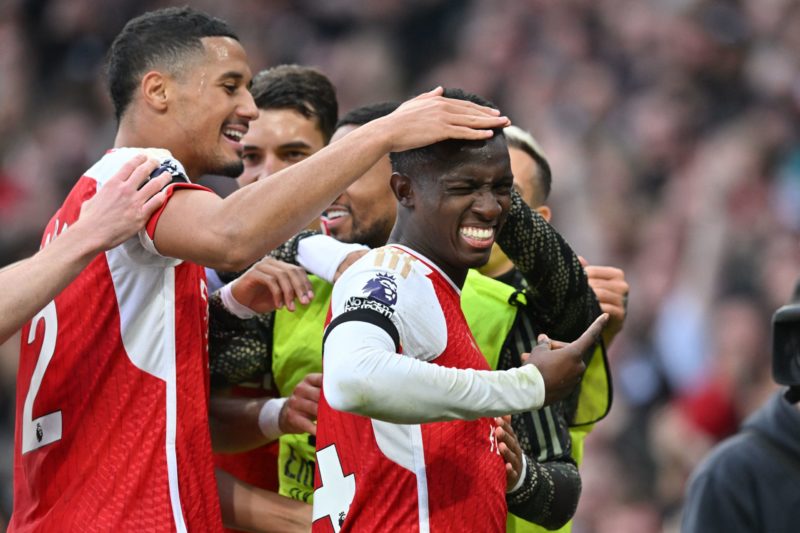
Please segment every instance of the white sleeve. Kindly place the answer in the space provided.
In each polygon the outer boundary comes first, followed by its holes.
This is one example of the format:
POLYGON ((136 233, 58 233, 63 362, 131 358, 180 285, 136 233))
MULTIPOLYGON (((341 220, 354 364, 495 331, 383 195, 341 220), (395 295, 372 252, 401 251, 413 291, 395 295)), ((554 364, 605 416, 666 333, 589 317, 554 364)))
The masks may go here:
POLYGON ((323 389, 328 403, 335 409, 394 423, 419 423, 506 415, 538 409, 543 406, 545 392, 543 379, 537 368, 529 365, 504 371, 491 371, 448 368, 396 353, 393 341, 385 330, 368 322, 350 321, 339 324, 329 332, 324 344, 325 369, 323 375, 323 389))
POLYGON ((360 250, 370 250, 366 246, 359 244, 352 244, 344 243, 325 235, 315 235, 302 239, 298 244, 297 263, 309 272, 331 283, 341 262, 352 252, 360 250))

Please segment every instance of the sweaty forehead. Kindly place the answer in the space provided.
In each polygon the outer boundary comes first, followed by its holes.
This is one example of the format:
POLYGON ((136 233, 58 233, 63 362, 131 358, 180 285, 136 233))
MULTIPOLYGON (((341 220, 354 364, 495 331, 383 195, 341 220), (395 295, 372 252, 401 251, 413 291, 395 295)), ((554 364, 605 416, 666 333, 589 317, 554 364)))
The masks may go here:
POLYGON ((205 52, 203 59, 204 66, 215 70, 216 74, 221 75, 228 73, 238 74, 244 78, 245 82, 249 82, 252 76, 247 60, 247 56, 244 49, 238 41, 232 38, 223 36, 216 37, 206 37, 201 39, 205 52))

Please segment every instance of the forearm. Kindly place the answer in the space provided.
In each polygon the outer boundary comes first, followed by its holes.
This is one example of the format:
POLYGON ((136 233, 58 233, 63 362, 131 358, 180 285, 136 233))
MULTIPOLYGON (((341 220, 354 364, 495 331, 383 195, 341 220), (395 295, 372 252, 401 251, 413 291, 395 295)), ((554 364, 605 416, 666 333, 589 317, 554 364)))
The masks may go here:
POLYGON ((241 481, 217 468, 216 475, 223 521, 224 526, 248 531, 285 533, 286 532, 306 532, 311 530, 312 507, 307 504, 280 496, 275 493, 256 488, 241 481))
POLYGON ((531 309, 543 331, 553 338, 565 341, 571 341, 578 337, 600 312, 596 298, 588 283, 588 278, 577 256, 566 241, 537 212, 526 205, 518 194, 514 191, 508 219, 498 237, 498 244, 527 280, 526 298, 531 309))
POLYGON ((248 451, 273 441, 280 436, 278 417, 283 400, 279 399, 230 397, 217 393, 211 395, 209 407, 209 419, 212 443, 212 447, 216 453, 236 453, 248 451), (269 406, 265 404, 272 402, 269 406))
POLYGON ((176 194, 167 205, 158 224, 155 241, 158 250, 162 255, 184 259, 225 271, 240 270, 247 267, 306 226, 316 217, 350 184, 367 170, 392 147, 377 120, 356 130, 341 142, 333 143, 305 160, 235 192, 224 199, 208 194, 191 194, 191 200, 179 198, 187 192, 176 194))
POLYGON ((488 416, 498 416, 540 408, 544 400, 544 383, 538 370, 531 365, 504 371, 488 371, 449 368, 397 354, 387 333, 375 326, 361 322, 347 322, 337 326, 327 337, 324 348, 325 366, 323 377, 325 396, 330 405, 336 409, 395 423, 420 423, 460 419, 470 420, 488 416))
POLYGON ((548 529, 558 529, 568 522, 574 514, 581 492, 581 479, 577 468, 573 463, 566 461, 556 461, 540 463, 528 457, 526 477, 521 488, 506 496, 509 511, 519 517, 542 526, 548 529))
POLYGON ((43 249, 30 258, 10 266, 0 272, 0 280, 4 289, 0 294, 0 343, 4 342, 53 299, 102 251, 102 246, 92 238, 91 232, 85 231, 79 221, 73 226, 54 239, 43 249))

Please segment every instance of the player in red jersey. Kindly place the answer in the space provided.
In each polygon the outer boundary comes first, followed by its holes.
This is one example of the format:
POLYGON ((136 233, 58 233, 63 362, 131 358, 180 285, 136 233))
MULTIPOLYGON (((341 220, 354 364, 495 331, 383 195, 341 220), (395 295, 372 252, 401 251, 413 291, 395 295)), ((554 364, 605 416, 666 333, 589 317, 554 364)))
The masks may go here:
MULTIPOLYGON (((469 268, 485 264, 509 208, 513 181, 506 142, 499 131, 491 140, 472 142, 447 141, 392 156, 392 188, 399 202, 397 220, 388 246, 370 252, 344 272, 334 288, 324 343, 323 393, 319 406, 314 504, 314 531, 506 531, 505 491, 512 488, 498 446, 495 420, 490 417, 533 410, 567 395, 585 369, 581 355, 595 343, 608 316, 603 314, 576 342, 550 351, 550 341, 543 339, 523 367, 493 373, 478 349, 460 308, 460 292, 469 268)), ((456 91, 445 94, 488 105, 482 99, 456 91)))
POLYGON ((14 507, 10 531, 111 530, 218 531, 222 526, 221 516, 245 526, 269 525, 283 531, 302 528, 308 513, 306 506, 269 494, 256 493, 265 504, 253 507, 229 477, 220 477, 219 494, 213 470, 208 426, 207 297, 203 265, 230 271, 245 268, 310 221, 348 185, 388 151, 408 149, 451 137, 479 139, 493 135, 486 128, 505 126, 509 121, 492 110, 443 98, 439 89, 418 97, 352 140, 324 149, 309 159, 223 199, 189 181, 207 173, 236 176, 242 172, 240 139, 259 113, 247 88, 251 77, 245 52, 226 23, 190 9, 171 8, 148 13, 129 22, 115 40, 109 55, 109 84, 119 124, 114 149, 83 174, 48 225, 43 243, 76 221, 82 204, 93 196, 127 160, 147 146, 161 148, 158 157, 174 178, 166 190, 166 202, 138 236, 99 256, 24 329, 18 378, 15 446, 14 507), (304 191, 299 203, 296 190, 304 191))

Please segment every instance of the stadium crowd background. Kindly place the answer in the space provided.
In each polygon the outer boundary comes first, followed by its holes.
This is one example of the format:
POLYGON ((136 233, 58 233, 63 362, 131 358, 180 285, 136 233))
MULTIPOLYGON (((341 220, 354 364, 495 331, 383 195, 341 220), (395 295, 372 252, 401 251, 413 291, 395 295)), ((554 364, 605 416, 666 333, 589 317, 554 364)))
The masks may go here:
MULTIPOLYGON (((544 147, 554 171, 554 224, 590 263, 624 267, 631 289, 627 324, 610 352, 615 382, 614 410, 589 438, 582 472, 584 487, 574 532, 641 532, 677 530, 686 477, 702 457, 775 389, 770 378, 770 315, 789 298, 800 267, 800 4, 792 0, 525 0, 396 0, 214 1, 191 1, 193 6, 228 20, 241 37, 254 71, 286 61, 319 67, 336 85, 342 111, 371 102, 408 97, 439 83, 491 97, 516 124, 532 131, 544 147)), ((44 226, 78 176, 111 145, 115 126, 102 74, 105 49, 127 20, 146 10, 176 3, 144 0, 3 0, 0 4, 0 256, 3 265, 35 252, 44 226)), ((13 438, 13 395, 18 337, 0 348, 0 516, 10 511, 13 438)))

